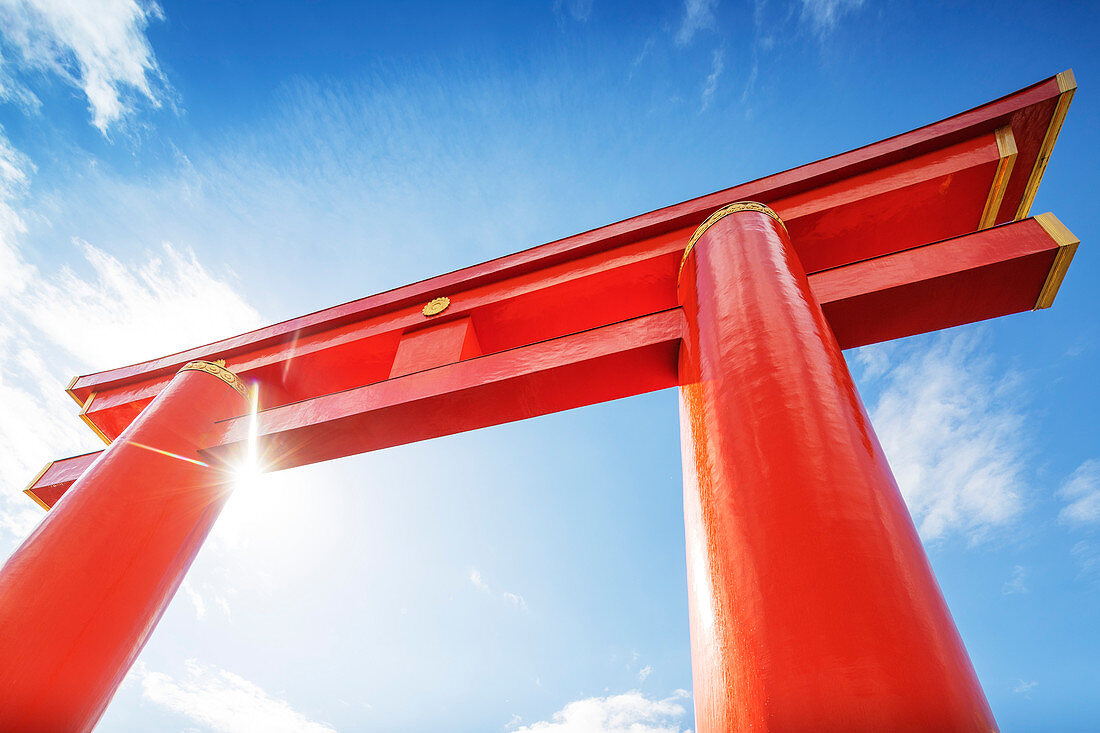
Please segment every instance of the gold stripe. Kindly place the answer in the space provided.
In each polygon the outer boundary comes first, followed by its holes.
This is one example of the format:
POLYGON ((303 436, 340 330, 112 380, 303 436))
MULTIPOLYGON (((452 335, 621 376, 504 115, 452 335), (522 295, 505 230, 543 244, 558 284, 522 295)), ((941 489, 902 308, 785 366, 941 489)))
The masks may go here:
POLYGON ((1059 247, 1047 276, 1034 307, 1037 310, 1051 307, 1080 242, 1078 238, 1050 212, 1035 216, 1034 220, 1041 226, 1059 247))
POLYGON ((786 230, 785 222, 770 208, 766 205, 750 201, 742 201, 729 204, 713 212, 696 230, 690 238, 681 260, 678 273, 679 279, 688 257, 698 240, 711 226, 721 219, 731 214, 743 211, 751 211, 764 214, 774 219, 786 230))
POLYGON ((998 165, 979 224, 978 229, 984 229, 993 225, 996 221, 1018 152, 1012 131, 1010 126, 1005 126, 997 129, 995 135, 1000 157, 998 165))
POLYGON ((68 385, 65 391, 77 404, 79 406, 83 406, 82 402, 72 389, 78 380, 80 376, 74 376, 68 385))
POLYGON ((87 414, 87 411, 97 394, 93 391, 83 405, 79 417, 105 444, 110 445, 112 441, 91 419, 87 414))
POLYGON ((248 398, 248 387, 242 379, 224 366, 224 360, 218 363, 200 360, 187 363, 180 371, 192 370, 204 372, 212 375, 220 379, 235 389, 243 397, 248 398))
POLYGON ((30 498, 36 502, 39 506, 48 511, 51 508, 41 500, 33 491, 34 486, 56 461, 50 461, 39 471, 27 486, 23 493, 27 494, 30 498))
POLYGON ((1026 187, 1015 216, 1016 220, 1027 218, 1064 121, 1077 86, 1072 68, 1057 75, 1060 93, 1052 119, 1043 140, 1037 160, 1028 180, 1026 187))
POLYGON ((37 504, 46 511, 50 511, 50 506, 37 497, 37 496, 31 489, 27 489, 23 491, 27 495, 37 504))

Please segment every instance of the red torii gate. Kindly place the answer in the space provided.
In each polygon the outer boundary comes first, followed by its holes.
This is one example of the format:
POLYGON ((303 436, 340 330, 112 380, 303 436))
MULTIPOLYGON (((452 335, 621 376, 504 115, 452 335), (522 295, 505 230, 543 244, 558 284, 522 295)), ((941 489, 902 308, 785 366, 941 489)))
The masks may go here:
POLYGON ((1028 213, 1076 86, 1069 71, 980 107, 863 148, 495 260, 166 357, 73 379, 68 390, 107 450, 52 462, 25 492, 50 512, 0 571, 0 716, 4 731, 91 730, 168 604, 229 494, 232 467, 252 442, 269 470, 302 465, 679 385, 696 730, 993 730, 996 725, 840 352, 844 349, 1051 305, 1078 243, 1053 215, 1028 213), (258 411, 248 409, 249 384, 257 386, 258 411))

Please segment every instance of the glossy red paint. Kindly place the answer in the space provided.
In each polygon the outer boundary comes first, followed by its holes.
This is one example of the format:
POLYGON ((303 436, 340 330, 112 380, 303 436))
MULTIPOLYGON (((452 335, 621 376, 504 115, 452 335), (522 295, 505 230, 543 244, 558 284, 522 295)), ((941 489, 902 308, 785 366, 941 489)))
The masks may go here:
MULTIPOLYGON (((271 468, 282 469, 514 421, 674 386, 677 382, 676 358, 682 331, 680 308, 673 309, 506 351, 493 353, 310 400, 268 409, 258 416, 257 431, 262 461, 271 468)), ((245 452, 249 434, 249 418, 242 416, 225 421, 219 439, 203 452, 219 460, 232 461, 245 452)))
POLYGON ((217 440, 220 429, 217 420, 240 412, 245 402, 239 393, 215 376, 192 370, 179 373, 139 417, 72 486, 0 570, 0 728, 7 733, 41 733, 45 731, 88 731, 94 726, 166 608, 228 496, 227 473, 203 464, 196 448, 217 440))
POLYGON ((101 455, 102 451, 90 453, 53 461, 46 465, 24 491, 37 503, 47 509, 52 508, 66 491, 83 475, 97 458, 101 455))
MULTIPOLYGON (((459 365, 474 356, 472 322, 465 318, 405 335, 403 339, 425 339, 425 343, 398 353, 392 378, 338 393, 264 409, 257 418, 263 451, 273 457, 273 465, 284 468, 505 422, 577 406, 574 389, 557 383, 550 392, 548 360, 530 356, 551 348, 553 339, 500 352, 496 358, 459 365), (502 364, 527 393, 542 391, 539 412, 517 410, 506 392, 481 392, 479 408, 454 424, 439 417, 473 385, 499 384, 502 364), (409 373, 435 367, 424 383, 435 387, 410 398, 409 380, 395 381, 400 363, 409 373), (335 429, 330 420, 349 420, 355 414, 377 427, 357 437, 335 429), (389 422, 399 406, 402 426, 389 422)), ((1033 309, 1062 245, 1032 218, 815 273, 807 279, 843 349, 1033 309)), ((604 326, 582 336, 561 337, 555 353, 566 354, 563 346, 603 338, 607 347, 632 355, 619 365, 626 377, 574 364, 574 375, 587 381, 583 398, 596 402, 676 385, 669 342, 680 338, 673 318, 656 331, 640 329, 652 320, 641 318, 612 328, 604 326), (651 333, 654 340, 639 348, 636 333, 651 333)), ((97 454, 53 461, 25 491, 48 509, 65 491, 97 454)), ((221 444, 202 447, 225 454, 240 449, 248 430, 244 416, 234 419, 221 444)), ((559 367, 571 362, 563 357, 559 367)))
POLYGON ((482 353, 471 319, 467 316, 454 320, 447 320, 405 332, 398 344, 395 359, 389 375, 392 378, 474 357, 482 353))
POLYGON ((781 224, 763 213, 742 211, 718 220, 702 235, 685 264, 680 291, 687 328, 680 353, 681 415, 690 616, 696 725, 701 733, 736 731, 994 731, 994 720, 925 556, 917 534, 849 374, 840 349, 781 224))
POLYGON ((82 730, 93 724, 171 597, 226 497, 222 473, 187 461, 226 462, 242 452, 248 432, 245 404, 231 388, 207 374, 175 371, 194 359, 225 359, 236 373, 260 384, 259 451, 272 469, 295 466, 558 411, 681 384, 693 653, 698 730, 990 730, 993 720, 840 354, 840 349, 1049 305, 1076 245, 1071 234, 1051 219, 1041 226, 1024 217, 1075 86, 1065 73, 952 118, 827 159, 475 266, 169 356, 75 379, 69 388, 89 425, 113 444, 105 452, 54 462, 27 489, 40 504, 55 507, 0 573, 0 711, 17 710, 11 730, 82 730), (736 214, 713 224, 690 255, 678 290, 681 256, 696 226, 721 205, 747 197, 769 203, 785 218, 790 237, 764 214, 736 214), (432 318, 421 309, 440 295, 450 299, 446 311, 432 318))
POLYGON ((1033 217, 1021 221, 815 273, 809 277, 811 289, 841 347, 845 349, 899 338, 1039 308, 1039 296, 1056 263, 1059 253, 1071 246, 1056 240, 1033 217))
POLYGON ((184 363, 193 359, 226 359, 233 371, 264 384, 262 407, 285 405, 385 380, 393 371, 402 335, 425 324, 422 305, 442 294, 452 299, 446 317, 470 317, 483 354, 501 351, 675 307, 675 274, 686 239, 711 211, 730 201, 749 198, 771 204, 785 219, 797 252, 810 273, 972 232, 978 227, 1004 157, 997 141, 997 131, 1007 129, 1018 149, 995 220, 1008 222, 1023 203, 1028 182, 1037 182, 1035 165, 1059 108, 1073 95, 1068 75, 1060 75, 943 121, 836 156, 528 250, 170 356, 78 378, 69 391, 82 405, 89 400, 85 417, 109 439, 118 435, 184 363))

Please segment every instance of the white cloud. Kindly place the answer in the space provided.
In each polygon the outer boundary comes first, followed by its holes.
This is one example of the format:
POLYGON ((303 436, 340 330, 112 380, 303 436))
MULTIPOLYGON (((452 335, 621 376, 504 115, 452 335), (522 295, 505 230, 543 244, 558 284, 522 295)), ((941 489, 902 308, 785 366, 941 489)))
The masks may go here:
POLYGON ((523 596, 505 591, 501 594, 503 598, 514 606, 525 612, 528 611, 528 606, 523 596))
POLYGON ((180 587, 184 592, 195 608, 196 618, 203 621, 206 615, 206 606, 203 598, 186 578, 180 587))
POLYGON ((1038 685, 1038 681, 1028 681, 1020 680, 1016 686, 1012 689, 1014 694, 1021 695, 1030 700, 1030 692, 1038 685))
POLYGON ((710 105, 718 86, 718 80, 724 69, 724 49, 715 49, 712 54, 712 67, 711 71, 706 78, 702 93, 701 104, 701 110, 706 110, 710 105))
POLYGON ((479 590, 493 596, 497 595, 511 605, 524 612, 529 611, 525 598, 521 595, 506 591, 502 591, 498 595, 483 579, 480 572, 475 569, 470 569, 468 576, 470 582, 479 590))
POLYGON ((833 30, 842 16, 861 7, 865 0, 802 0, 802 10, 801 19, 809 24, 818 35, 824 35, 833 30))
POLYGON ((1029 590, 1025 583, 1026 577, 1026 569, 1024 566, 1016 565, 1011 576, 1004 584, 1002 588, 1003 595, 1021 594, 1028 593, 1029 590))
POLYGON ((259 315, 226 281, 205 269, 190 250, 163 243, 160 254, 146 253, 144 261, 129 265, 85 242, 77 242, 83 261, 55 272, 43 271, 25 259, 20 242, 26 231, 19 208, 34 166, 0 134, 0 488, 0 539, 11 542, 22 540, 43 516, 41 510, 14 488, 24 486, 47 461, 101 448, 101 443, 75 417, 76 408, 63 390, 73 373, 112 367, 166 354, 260 325, 259 315), (78 266, 90 274, 77 275, 78 266))
POLYGON ((1079 577, 1091 577, 1095 575, 1100 575, 1100 550, 1090 543, 1083 540, 1076 543, 1070 550, 1070 554, 1078 564, 1080 571, 1079 577))
POLYGON ((881 392, 869 413, 904 497, 924 540, 935 540, 954 532, 967 533, 974 542, 993 529, 1011 524, 1023 512, 1025 485, 1022 475, 1027 441, 1024 416, 1018 407, 1026 400, 1023 391, 1011 375, 995 377, 990 360, 983 355, 979 331, 936 335, 926 349, 927 339, 899 347, 864 347, 850 356, 857 366, 867 365, 862 378, 873 385, 881 381, 881 392))
POLYGON ((652 700, 637 691, 606 697, 594 697, 570 702, 561 710, 553 714, 550 721, 542 721, 515 729, 518 733, 681 733, 681 720, 687 713, 681 701, 691 696, 687 691, 678 690, 671 696, 661 700, 652 700))
POLYGON ((591 14, 594 2, 594 0, 555 0, 554 6, 555 12, 561 14, 563 9, 575 20, 582 23, 587 22, 591 14))
POLYGON ((11 145, 0 126, 0 293, 20 293, 30 278, 30 269, 21 259, 12 243, 27 230, 23 219, 14 207, 14 202, 24 195, 27 187, 29 173, 33 171, 33 166, 29 159, 11 145))
MULTIPOLYGON (((797 43, 802 43, 798 33, 792 31, 790 24, 793 18, 799 27, 808 27, 821 42, 835 29, 843 16, 859 8, 864 4, 864 0, 801 0, 799 12, 797 4, 784 4, 783 10, 775 7, 780 4, 764 0, 753 0, 753 37, 751 47, 751 60, 741 96, 741 104, 747 104, 754 93, 762 64, 766 63, 769 53, 787 39, 792 39, 797 43)), ((746 113, 751 113, 751 109, 746 108, 746 113)))
POLYGON ((684 15, 675 37, 676 44, 682 46, 688 45, 699 31, 714 28, 716 24, 715 9, 717 5, 717 0, 685 0, 684 7, 684 15))
POLYGON ((143 262, 128 265, 85 241, 73 241, 91 270, 91 277, 83 277, 67 266, 54 276, 45 278, 24 295, 22 309, 40 332, 94 368, 108 368, 174 352, 254 328, 261 324, 258 313, 241 298, 234 286, 208 272, 188 247, 178 248, 165 241, 158 252, 148 251, 143 262))
POLYGON ((213 666, 202 665, 192 659, 186 661, 186 677, 178 680, 162 673, 144 671, 141 680, 143 697, 151 702, 220 733, 250 733, 255 730, 269 733, 334 733, 335 728, 327 724, 313 721, 293 709, 287 701, 271 695, 255 684, 229 671, 213 666))
POLYGON ((34 96, 26 87, 15 82, 6 64, 15 63, 28 72, 42 72, 55 75, 83 92, 88 102, 94 125, 105 134, 110 126, 133 113, 140 100, 159 107, 167 88, 144 30, 150 21, 164 18, 156 3, 143 4, 133 0, 0 0, 0 35, 8 52, 0 86, 0 96, 37 106, 34 96))
POLYGON ((477 588, 484 591, 488 591, 489 589, 482 579, 480 572, 473 568, 469 573, 469 578, 472 584, 477 588))
POLYGON ((638 675, 639 682, 643 682, 644 683, 653 670, 652 666, 648 665, 639 670, 638 675))
POLYGON ((17 539, 24 537, 43 515, 27 498, 10 490, 25 484, 47 461, 101 448, 102 444, 75 417, 76 408, 63 390, 73 373, 120 365, 172 352, 260 325, 259 315, 228 285, 205 270, 190 251, 180 252, 165 244, 164 256, 148 255, 145 262, 130 267, 86 243, 81 247, 94 275, 82 279, 68 268, 54 274, 41 272, 24 261, 10 238, 0 240, 0 260, 6 259, 27 273, 20 290, 0 289, 0 484, 5 489, 0 504, 0 526, 17 539))
POLYGON ((1100 461, 1093 458, 1082 463, 1062 485, 1058 495, 1069 502, 1061 511, 1059 517, 1064 522, 1080 525, 1100 522, 1100 461))

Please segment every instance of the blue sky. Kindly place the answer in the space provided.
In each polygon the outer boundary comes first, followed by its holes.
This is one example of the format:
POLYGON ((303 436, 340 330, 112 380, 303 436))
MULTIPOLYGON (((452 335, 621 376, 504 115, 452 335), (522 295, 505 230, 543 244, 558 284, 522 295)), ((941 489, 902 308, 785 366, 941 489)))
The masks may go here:
MULTIPOLYGON (((47 460, 98 448, 63 389, 71 376, 155 356, 478 262, 859 146, 958 112, 1072 67, 1080 87, 1032 211, 1054 211, 1083 242, 1053 309, 857 350, 847 355, 996 716, 1005 731, 1100 729, 1100 474, 1097 277, 1095 193, 1099 12, 1085 4, 953 3, 692 0, 649 5, 588 0, 480 5, 101 1, 68 7, 39 0, 0 0, 0 556, 6 557, 42 514, 19 491, 47 460)), ((534 731, 568 733, 693 730, 676 396, 669 391, 268 476, 239 491, 97 730, 534 731)))

